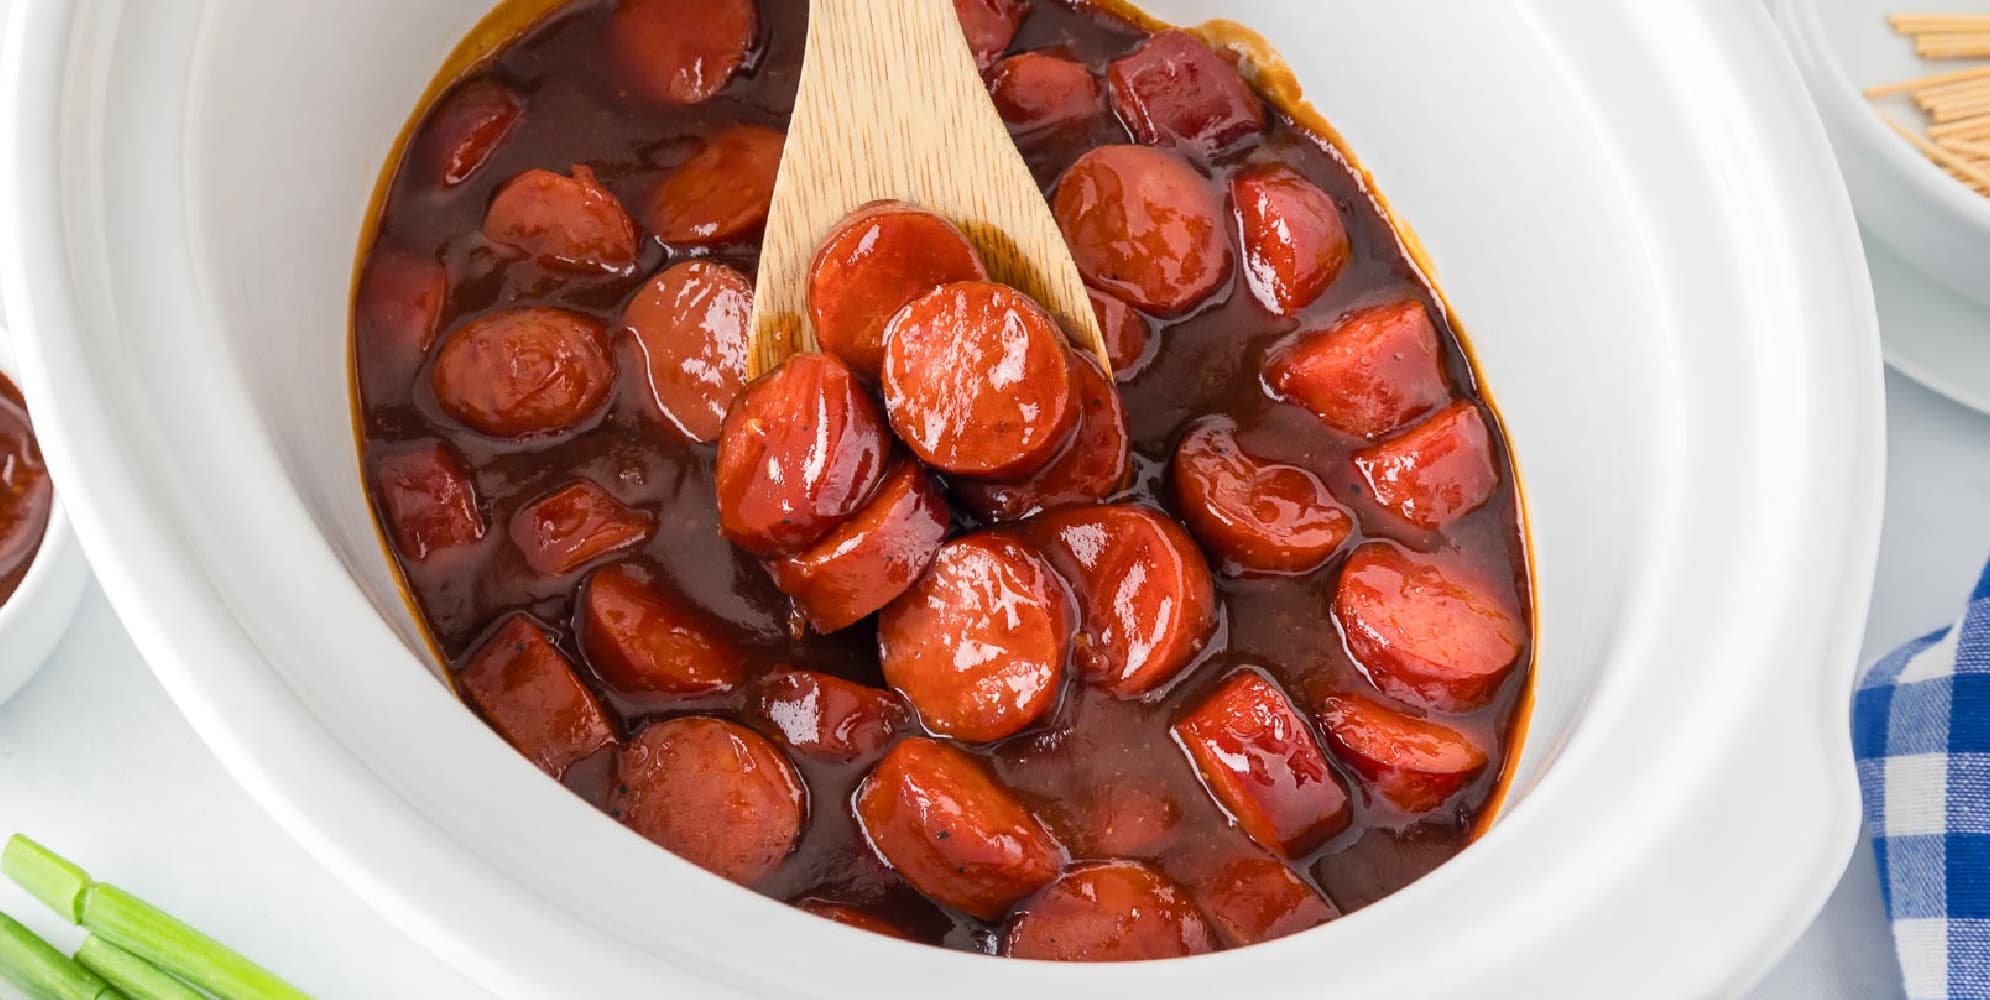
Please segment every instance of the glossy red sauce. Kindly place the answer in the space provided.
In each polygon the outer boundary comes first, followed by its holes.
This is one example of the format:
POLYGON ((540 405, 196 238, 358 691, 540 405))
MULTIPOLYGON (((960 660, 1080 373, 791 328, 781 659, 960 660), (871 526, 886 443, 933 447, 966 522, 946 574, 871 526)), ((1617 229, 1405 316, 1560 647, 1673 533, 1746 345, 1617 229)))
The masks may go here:
POLYGON ((0 376, 0 604, 11 597, 27 574, 40 547, 55 502, 52 484, 40 454, 21 392, 4 376, 0 376))
MULTIPOLYGON (((807 8, 803 0, 758 0, 758 23, 737 73, 705 103, 672 106, 633 88, 610 51, 610 0, 574 0, 472 69, 426 114, 387 188, 367 272, 389 306, 360 293, 355 352, 363 452, 394 554, 425 623, 456 671, 511 614, 528 613, 578 668, 587 691, 549 690, 585 715, 595 699, 626 742, 660 719, 720 715, 784 748, 807 793, 796 849, 751 876, 754 889, 847 922, 882 924, 914 939, 971 951, 1000 951, 1008 920, 935 904, 879 859, 851 813, 852 794, 888 748, 917 733, 905 720, 837 729, 835 752, 795 752, 809 710, 850 711, 883 685, 875 615, 829 636, 812 633, 760 561, 720 537, 712 445, 693 441, 656 408, 642 345, 617 325, 623 309, 668 264, 694 258, 755 272, 757 230, 720 228, 716 242, 666 249, 642 220, 651 191, 700 150, 698 138, 735 124, 781 128, 791 109, 807 8), (472 430, 435 398, 436 341, 499 310, 521 306, 556 307, 603 326, 615 375, 577 431, 501 439, 472 430), (576 630, 577 592, 589 569, 620 560, 665 583, 699 613, 700 644, 722 649, 743 682, 715 696, 687 687, 632 694, 601 682, 619 666, 591 661, 576 630), (565 175, 580 163, 643 227, 633 265, 619 270, 506 252, 485 232, 486 213, 508 180, 533 168, 565 175), (546 554, 516 541, 543 499, 585 478, 613 497, 588 508, 604 529, 580 568, 549 574, 546 554), (466 477, 471 491, 441 489, 439 502, 398 516, 381 462, 412 450, 423 458, 400 486, 466 477), (855 683, 830 690, 770 674, 805 669, 855 683), (418 518, 426 533, 409 534, 396 517, 418 518)), ((1263 134, 1214 136, 1229 147, 1201 165, 1218 196, 1248 163, 1280 162, 1330 195, 1346 229, 1347 258, 1320 298, 1284 317, 1259 304, 1246 259, 1183 316, 1132 316, 1114 343, 1134 468, 1116 497, 1180 515, 1169 471, 1178 443, 1196 421, 1217 415, 1254 460, 1306 470, 1350 513, 1323 563, 1294 575, 1234 575, 1212 554, 1218 626, 1188 670, 1142 697, 1121 697, 1066 671, 1046 716, 1011 737, 963 748, 1024 803, 1073 863, 1133 859, 1188 890, 1172 944, 1232 946, 1307 927, 1363 906, 1409 883, 1464 848, 1497 790, 1527 686, 1529 648, 1478 705, 1441 716, 1490 760, 1463 780, 1399 779, 1409 758, 1318 760, 1351 790, 1344 818, 1297 831, 1290 860, 1271 859, 1215 801, 1171 730, 1241 670, 1272 681, 1313 729, 1328 696, 1347 691, 1387 702, 1350 658, 1331 613, 1343 564, 1364 541, 1391 540, 1477 578, 1524 623, 1530 599, 1514 482, 1503 439, 1439 302, 1348 165, 1330 147, 1272 108, 1263 134), (1356 458, 1368 442, 1334 430, 1305 407, 1273 397, 1263 376, 1274 349, 1355 309, 1408 298, 1429 308, 1451 392, 1484 412, 1495 484, 1488 500, 1437 530, 1421 529, 1379 506, 1356 458), (1443 806, 1409 814, 1363 780, 1427 806, 1433 786, 1443 806)), ((1085 150, 1134 140, 1103 99, 1108 63, 1141 44, 1145 31, 1086 5, 1037 0, 1006 51, 1049 53, 1076 64, 991 70, 1006 105, 1033 109, 1044 121, 1016 130, 1019 146, 1046 191, 1085 150)), ((603 809, 617 807, 616 749, 599 747, 598 725, 575 722, 586 756, 564 769, 566 786, 603 809)), ((1068 909, 1074 888, 1061 882, 1035 905, 1068 909)), ((956 500, 955 535, 979 525, 956 500)), ((1112 884, 1145 885, 1150 873, 1137 872, 1112 884)))

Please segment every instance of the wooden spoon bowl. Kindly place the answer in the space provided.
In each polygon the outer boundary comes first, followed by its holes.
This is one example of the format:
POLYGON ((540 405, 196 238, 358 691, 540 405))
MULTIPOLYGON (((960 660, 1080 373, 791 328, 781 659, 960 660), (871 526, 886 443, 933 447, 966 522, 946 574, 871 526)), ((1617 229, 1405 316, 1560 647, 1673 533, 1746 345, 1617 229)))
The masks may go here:
POLYGON ((994 280, 1014 286, 1037 300, 1077 343, 1086 344, 1111 371, 1084 283, 1042 194, 990 99, 949 0, 813 0, 810 10, 799 88, 768 217, 754 295, 752 373, 756 377, 798 350, 817 350, 804 299, 814 249, 843 215, 866 202, 894 198, 942 215, 960 228, 980 252, 994 280))

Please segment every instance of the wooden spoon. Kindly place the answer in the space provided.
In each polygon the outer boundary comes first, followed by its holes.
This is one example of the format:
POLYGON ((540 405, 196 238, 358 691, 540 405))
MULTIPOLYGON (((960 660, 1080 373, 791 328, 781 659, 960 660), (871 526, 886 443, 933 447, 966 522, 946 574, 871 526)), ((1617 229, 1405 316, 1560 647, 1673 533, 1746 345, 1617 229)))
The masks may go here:
POLYGON ((758 377, 797 350, 817 350, 805 307, 806 280, 815 248, 846 212, 875 199, 900 199, 934 212, 958 225, 980 252, 994 280, 1015 286, 1041 303, 1077 343, 1086 344, 1110 370, 1085 286, 1048 206, 988 95, 949 0, 812 0, 798 93, 772 198, 754 295, 752 374, 758 377))

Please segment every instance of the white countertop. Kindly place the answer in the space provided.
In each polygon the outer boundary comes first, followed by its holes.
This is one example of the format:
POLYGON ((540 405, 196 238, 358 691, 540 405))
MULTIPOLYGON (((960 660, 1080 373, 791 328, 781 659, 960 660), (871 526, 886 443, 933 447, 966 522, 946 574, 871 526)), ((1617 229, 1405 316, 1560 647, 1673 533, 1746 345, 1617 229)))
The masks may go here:
MULTIPOLYGON (((99 594, 92 590, 52 663, 0 712, 0 832, 25 831, 83 863, 97 877, 136 891, 266 963, 322 997, 476 998, 486 996, 397 932, 322 870, 237 788, 164 695, 99 594)), ((1869 658, 1948 619, 1990 547, 1990 418, 1963 409, 1894 374, 1888 374, 1890 460, 1885 538, 1864 654, 1869 658)), ((1869 851, 1863 844, 1822 916, 1754 996, 1763 1000, 1869 1000, 1902 996, 1869 851)), ((11 886, 0 886, 0 907, 57 942, 74 945, 77 935, 11 886)))

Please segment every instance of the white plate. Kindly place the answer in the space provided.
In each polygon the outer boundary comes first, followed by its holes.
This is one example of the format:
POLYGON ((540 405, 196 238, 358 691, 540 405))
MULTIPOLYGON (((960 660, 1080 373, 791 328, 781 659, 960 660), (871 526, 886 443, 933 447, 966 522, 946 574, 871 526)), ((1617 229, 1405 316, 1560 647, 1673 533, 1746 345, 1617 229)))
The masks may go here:
POLYGON ((1762 10, 1726 0, 1657 3, 1259 0, 1246 12, 1217 0, 1158 0, 1155 12, 1182 21, 1228 12, 1279 41, 1297 73, 1428 247, 1510 428, 1532 521, 1540 614, 1537 701, 1509 807, 1483 840, 1415 885, 1345 920, 1264 946, 1173 962, 1088 968, 1001 961, 892 942, 807 916, 724 883, 627 832, 543 778, 478 722, 426 670, 360 491, 343 376, 351 260, 379 163, 435 67, 487 0, 15 0, 1 64, 0 193, 15 227, 0 232, 0 276, 57 474, 80 488, 72 513, 109 596, 176 702, 239 780, 321 860, 424 943, 503 996, 987 997, 1300 998, 1703 996, 1737 993, 1795 939, 1842 869, 1859 823, 1845 712, 1876 548, 1881 485, 1880 360, 1856 232, 1817 120, 1762 10))

